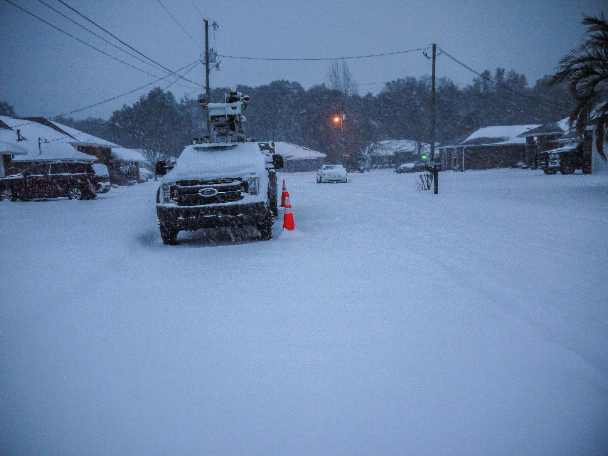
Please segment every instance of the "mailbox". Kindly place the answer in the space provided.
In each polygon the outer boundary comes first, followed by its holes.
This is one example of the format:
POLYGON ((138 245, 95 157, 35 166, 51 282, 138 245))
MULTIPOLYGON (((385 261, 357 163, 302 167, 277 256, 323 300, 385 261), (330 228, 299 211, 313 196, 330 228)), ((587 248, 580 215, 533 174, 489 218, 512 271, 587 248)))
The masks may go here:
POLYGON ((435 173, 436 173, 442 170, 442 164, 439 162, 430 162, 425 165, 425 169, 430 172, 435 173))

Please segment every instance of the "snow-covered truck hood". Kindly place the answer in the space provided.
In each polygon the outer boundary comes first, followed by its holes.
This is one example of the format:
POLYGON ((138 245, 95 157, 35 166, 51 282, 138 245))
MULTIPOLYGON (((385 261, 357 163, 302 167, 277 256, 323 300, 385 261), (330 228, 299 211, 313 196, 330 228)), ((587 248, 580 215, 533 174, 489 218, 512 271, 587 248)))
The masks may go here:
POLYGON ((254 173, 262 175, 266 173, 266 158, 261 152, 257 143, 211 143, 187 146, 180 156, 175 167, 163 178, 163 182, 173 182, 181 180, 198 179, 209 179, 225 177, 239 177, 254 173))

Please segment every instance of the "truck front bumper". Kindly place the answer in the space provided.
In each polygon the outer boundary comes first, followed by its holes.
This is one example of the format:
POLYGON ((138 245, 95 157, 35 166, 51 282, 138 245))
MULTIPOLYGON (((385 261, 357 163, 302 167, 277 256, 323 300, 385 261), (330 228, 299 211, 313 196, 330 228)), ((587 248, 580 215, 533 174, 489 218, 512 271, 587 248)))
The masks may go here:
POLYGON ((207 206, 179 206, 156 204, 157 214, 160 223, 166 227, 172 229, 192 231, 203 228, 211 228, 223 226, 262 225, 271 216, 269 208, 265 202, 260 202, 256 203, 207 206))

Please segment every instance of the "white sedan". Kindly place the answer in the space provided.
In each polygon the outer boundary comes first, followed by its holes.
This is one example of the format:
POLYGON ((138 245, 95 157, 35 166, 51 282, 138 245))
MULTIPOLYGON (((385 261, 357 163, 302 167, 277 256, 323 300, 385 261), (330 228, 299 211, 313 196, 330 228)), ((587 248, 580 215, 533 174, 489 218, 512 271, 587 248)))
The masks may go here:
POLYGON ((347 171, 343 166, 338 164, 339 165, 323 165, 322 168, 318 170, 317 175, 317 183, 328 182, 347 182, 347 171))

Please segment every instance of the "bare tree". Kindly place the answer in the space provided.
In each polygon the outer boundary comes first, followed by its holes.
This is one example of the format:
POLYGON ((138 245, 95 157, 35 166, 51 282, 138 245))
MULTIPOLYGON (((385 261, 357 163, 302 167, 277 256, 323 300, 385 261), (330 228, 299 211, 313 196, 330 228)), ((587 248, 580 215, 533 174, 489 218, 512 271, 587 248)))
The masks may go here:
POLYGON ((333 90, 337 90, 345 96, 355 95, 357 92, 357 85, 346 61, 344 60, 336 60, 331 63, 328 73, 329 88, 333 90))

